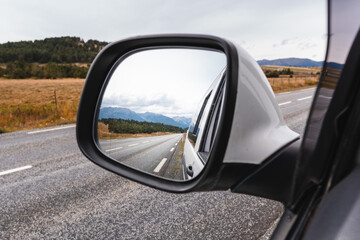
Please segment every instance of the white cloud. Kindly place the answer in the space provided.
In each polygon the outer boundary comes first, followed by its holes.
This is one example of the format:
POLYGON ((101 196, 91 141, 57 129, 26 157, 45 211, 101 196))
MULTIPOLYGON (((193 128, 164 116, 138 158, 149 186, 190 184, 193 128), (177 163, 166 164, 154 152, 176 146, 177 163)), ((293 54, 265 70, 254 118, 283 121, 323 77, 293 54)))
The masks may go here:
POLYGON ((165 49, 161 50, 147 50, 131 55, 120 63, 114 72, 110 79, 103 97, 102 107, 113 106, 124 107, 136 112, 151 112, 161 114, 168 116, 182 116, 191 117, 195 111, 197 106, 207 90, 226 65, 226 59, 224 54, 212 51, 181 49, 165 49))

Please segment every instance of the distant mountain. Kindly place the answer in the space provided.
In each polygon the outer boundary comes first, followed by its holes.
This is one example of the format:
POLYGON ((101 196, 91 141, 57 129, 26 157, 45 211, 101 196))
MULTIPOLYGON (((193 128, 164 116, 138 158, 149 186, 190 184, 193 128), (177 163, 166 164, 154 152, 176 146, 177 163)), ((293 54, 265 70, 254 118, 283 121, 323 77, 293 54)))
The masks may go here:
POLYGON ((342 69, 344 65, 345 64, 341 64, 333 62, 329 62, 328 64, 327 62, 327 66, 330 68, 338 69, 342 69))
POLYGON ((178 122, 171 118, 163 115, 149 112, 145 112, 147 113, 139 113, 138 115, 140 116, 148 122, 161 123, 168 125, 176 126, 179 127, 184 128, 189 126, 187 124, 187 126, 183 124, 178 122))
POLYGON ((190 125, 192 119, 190 118, 182 117, 180 116, 176 116, 171 118, 173 119, 177 122, 181 123, 188 126, 190 125))
POLYGON ((269 60, 265 59, 257 61, 259 65, 266 65, 281 66, 285 66, 304 67, 320 67, 323 65, 323 61, 314 61, 310 59, 306 58, 282 58, 284 59, 279 59, 269 60))
POLYGON ((110 118, 130 120, 142 121, 158 123, 162 123, 167 125, 178 126, 176 127, 186 128, 188 127, 191 120, 191 119, 183 117, 176 117, 179 121, 175 119, 159 114, 149 112, 143 113, 137 113, 127 108, 113 107, 104 107, 106 108, 101 108, 99 115, 99 119, 110 118))
POLYGON ((112 118, 130 120, 143 121, 147 121, 144 119, 135 112, 131 110, 126 108, 114 107, 106 107, 100 109, 99 118, 99 119, 108 118, 112 118))

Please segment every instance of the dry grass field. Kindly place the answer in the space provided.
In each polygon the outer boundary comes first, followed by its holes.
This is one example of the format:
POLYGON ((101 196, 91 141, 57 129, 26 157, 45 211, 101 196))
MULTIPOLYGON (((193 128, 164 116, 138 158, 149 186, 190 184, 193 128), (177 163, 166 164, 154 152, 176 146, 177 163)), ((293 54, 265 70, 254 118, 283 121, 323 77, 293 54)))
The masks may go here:
POLYGON ((300 89, 304 88, 313 87, 317 85, 322 67, 298 67, 276 66, 260 66, 264 71, 268 70, 275 71, 279 71, 289 69, 294 73, 291 75, 280 75, 279 78, 268 78, 269 81, 275 93, 300 89))
POLYGON ((290 70, 294 72, 294 74, 314 74, 321 72, 322 67, 293 67, 281 66, 265 65, 260 67, 264 70, 272 70, 285 69, 289 68, 290 70))
POLYGON ((283 77, 279 78, 268 78, 268 79, 273 90, 276 93, 287 91, 290 91, 297 90, 305 88, 314 87, 318 84, 319 76, 297 77, 295 76, 291 78, 290 77, 284 78, 283 77))
POLYGON ((81 92, 84 83, 84 79, 46 79, 42 80, 26 79, 17 80, 13 79, 0 79, 0 132, 14 131, 15 130, 29 129, 75 122, 77 110, 81 92))
MULTIPOLYGON (((75 122, 80 96, 85 79, 20 79, 0 79, 0 133, 4 132, 44 127, 75 122)), ((293 77, 282 76, 279 78, 269 78, 269 81, 275 93, 279 92, 288 91, 316 86, 319 75, 310 75, 322 70, 319 68, 295 68, 291 67, 292 71, 300 73, 301 74, 294 74, 293 77)), ((104 131, 102 137, 107 138, 130 137, 128 136, 110 136, 104 131)), ((277 66, 267 66, 265 67, 278 68, 277 66)))

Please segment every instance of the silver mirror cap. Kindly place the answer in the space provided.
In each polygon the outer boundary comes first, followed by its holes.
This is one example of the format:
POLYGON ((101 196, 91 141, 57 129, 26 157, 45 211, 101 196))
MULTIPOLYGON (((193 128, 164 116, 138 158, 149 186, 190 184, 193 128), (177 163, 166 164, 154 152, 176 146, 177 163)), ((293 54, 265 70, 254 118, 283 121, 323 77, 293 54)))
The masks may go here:
POLYGON ((240 163, 259 164, 290 143, 300 138, 300 136, 289 128, 284 121, 273 91, 264 73, 256 61, 240 46, 236 45, 238 56, 239 71, 235 109, 230 136, 223 161, 225 163, 240 163))

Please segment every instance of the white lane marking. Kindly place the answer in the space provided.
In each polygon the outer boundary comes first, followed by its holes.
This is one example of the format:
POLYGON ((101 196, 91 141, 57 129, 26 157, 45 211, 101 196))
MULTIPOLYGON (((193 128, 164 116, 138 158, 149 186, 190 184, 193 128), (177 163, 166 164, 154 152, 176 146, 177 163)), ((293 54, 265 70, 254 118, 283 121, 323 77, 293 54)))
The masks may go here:
POLYGON ((38 130, 37 131, 27 132, 27 134, 33 134, 45 132, 52 131, 60 130, 70 128, 76 127, 74 126, 66 126, 64 127, 54 128, 50 129, 38 130))
POLYGON ((174 147, 170 149, 170 152, 173 152, 175 148, 174 147))
POLYGON ((300 101, 312 98, 312 96, 310 96, 306 97, 297 99, 297 101, 300 101))
POLYGON ((132 144, 128 145, 128 147, 135 146, 139 144, 140 143, 134 143, 136 144, 132 144))
POLYGON ((332 99, 332 97, 325 96, 323 95, 319 95, 319 97, 327 99, 332 99))
POLYGON ((310 91, 314 91, 316 89, 314 88, 306 88, 308 89, 298 90, 290 91, 278 93, 274 94, 277 96, 277 95, 292 94, 298 92, 310 91))
POLYGON ((153 172, 158 173, 161 169, 167 160, 167 158, 163 158, 161 161, 153 171, 153 172))
POLYGON ((144 143, 148 143, 150 141, 143 141, 145 142, 141 142, 144 143))
POLYGON ((8 170, 1 172, 0 171, 0 176, 12 173, 19 171, 25 170, 33 167, 31 165, 27 165, 27 166, 20 167, 8 170))
POLYGON ((287 102, 286 102, 278 104, 280 106, 288 104, 289 104, 293 101, 289 101, 287 102))
POLYGON ((175 143, 175 145, 176 147, 178 143, 175 143))
POLYGON ((124 147, 119 147, 115 148, 106 150, 104 151, 108 152, 121 149, 124 147))
POLYGON ((277 96, 278 95, 282 95, 290 93, 291 92, 284 92, 275 94, 277 96))

